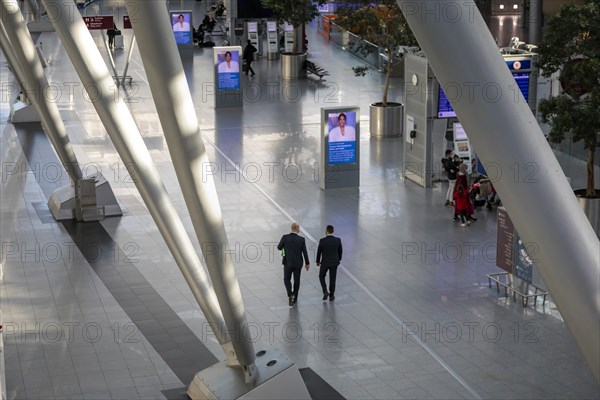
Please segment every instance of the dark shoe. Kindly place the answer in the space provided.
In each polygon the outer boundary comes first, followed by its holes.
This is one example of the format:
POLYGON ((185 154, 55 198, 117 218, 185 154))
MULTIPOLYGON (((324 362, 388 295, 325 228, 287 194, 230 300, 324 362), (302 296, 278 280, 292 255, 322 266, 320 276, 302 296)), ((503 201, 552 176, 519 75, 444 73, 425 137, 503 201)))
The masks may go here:
POLYGON ((468 220, 472 222, 478 221, 477 220, 477 218, 472 217, 471 216, 468 220))
POLYGON ((251 76, 255 76, 257 74, 253 73, 252 72, 251 76))
POLYGON ((296 305, 297 301, 297 297, 295 296, 294 295, 293 300, 292 306, 295 305, 296 305))
POLYGON ((323 301, 327 300, 328 296, 329 298, 329 294, 325 292, 324 291, 322 300, 325 300, 323 301))
POLYGON ((294 305, 295 304, 294 297, 295 296, 289 296, 289 305, 290 307, 294 305))
POLYGON ((329 301, 334 301, 335 299, 335 297, 332 293, 329 297, 329 301))
POLYGON ((455 216, 453 219, 454 222, 459 222, 460 221, 458 217, 455 216))

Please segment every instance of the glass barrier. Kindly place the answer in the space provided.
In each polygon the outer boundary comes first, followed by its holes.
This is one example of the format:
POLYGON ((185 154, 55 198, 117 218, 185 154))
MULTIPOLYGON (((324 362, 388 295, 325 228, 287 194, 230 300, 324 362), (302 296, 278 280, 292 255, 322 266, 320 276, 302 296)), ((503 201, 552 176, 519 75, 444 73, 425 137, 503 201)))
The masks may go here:
POLYGON ((362 39, 356 35, 350 32, 345 30, 338 25, 329 21, 330 27, 329 37, 331 42, 343 48, 350 53, 372 66, 378 69, 380 68, 380 51, 379 47, 372 43, 362 39))

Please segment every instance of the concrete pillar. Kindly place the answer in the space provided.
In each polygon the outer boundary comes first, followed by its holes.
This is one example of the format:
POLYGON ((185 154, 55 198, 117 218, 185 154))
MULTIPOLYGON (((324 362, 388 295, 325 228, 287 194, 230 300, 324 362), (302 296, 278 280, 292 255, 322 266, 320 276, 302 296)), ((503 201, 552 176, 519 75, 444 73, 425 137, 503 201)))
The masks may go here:
POLYGON ((542 29, 543 21, 543 8, 542 6, 543 0, 529 0, 529 33, 528 44, 534 44, 539 46, 541 38, 542 29))
POLYGON ((532 256, 550 293, 596 377, 600 380, 600 273, 600 242, 579 205, 568 182, 546 140, 535 118, 519 90, 476 6, 473 1, 397 0, 442 87, 451 84, 453 88, 459 87, 462 91, 451 103, 493 182, 522 239, 539 249, 532 256))
POLYGON ((208 321, 213 329, 219 343, 226 343, 230 341, 215 293, 211 286, 183 224, 167 192, 146 146, 129 110, 124 102, 114 100, 114 82, 94 41, 73 1, 69 0, 41 0, 75 68, 84 87, 92 87, 96 92, 90 97, 95 98, 93 104, 116 149, 132 177, 161 234, 208 321), (63 16, 73 16, 68 19, 63 16))
MULTIPOLYGON (((0 24, 8 39, 7 47, 12 48, 13 55, 17 60, 18 65, 13 65, 14 68, 20 68, 19 75, 21 79, 22 91, 34 105, 41 119, 45 131, 72 182, 76 182, 83 177, 57 106, 47 98, 44 92, 49 86, 34 44, 16 0, 2 0, 0 24)), ((9 49, 7 57, 11 54, 9 49)))
POLYGON ((247 379, 253 380, 255 352, 249 337, 243 334, 247 325, 247 321, 242 296, 231 257, 227 251, 229 247, 217 194, 212 175, 206 173, 206 169, 210 164, 205 148, 190 91, 186 79, 182 63, 168 18, 168 11, 164 2, 136 0, 125 3, 130 15, 136 15, 132 20, 132 25, 153 96, 172 160, 191 218, 197 236, 204 253, 204 258, 229 332, 237 332, 233 344, 237 360, 247 374, 247 379))

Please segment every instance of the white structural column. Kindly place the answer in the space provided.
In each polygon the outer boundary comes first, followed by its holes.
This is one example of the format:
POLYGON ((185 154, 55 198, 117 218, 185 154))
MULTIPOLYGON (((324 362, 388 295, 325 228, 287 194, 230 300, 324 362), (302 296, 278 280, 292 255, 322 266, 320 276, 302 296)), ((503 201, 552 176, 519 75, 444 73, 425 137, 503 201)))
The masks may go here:
POLYGON ((252 380, 255 356, 253 345, 248 336, 243 333, 248 325, 241 293, 228 247, 228 243, 221 210, 212 175, 205 172, 211 164, 206 152, 192 98, 187 82, 182 63, 168 18, 168 12, 165 2, 134 0, 126 3, 132 23, 142 59, 172 160, 195 231, 199 239, 209 273, 229 332, 237 332, 233 344, 237 360, 244 369, 247 379, 252 380))
POLYGON ((194 295, 220 343, 230 342, 215 293, 202 266, 183 224, 167 192, 146 146, 129 110, 123 101, 115 101, 113 93, 114 82, 94 41, 84 23, 78 10, 72 0, 41 0, 84 86, 93 88, 95 93, 90 93, 90 97, 94 99, 93 104, 116 149, 132 177, 161 234, 194 295))
POLYGON ((50 101, 45 92, 49 86, 30 34, 25 23, 23 16, 19 8, 17 0, 2 0, 1 15, 0 20, 4 31, 8 36, 8 45, 17 59, 18 65, 13 65, 14 68, 20 68, 19 73, 23 92, 34 105, 40 116, 44 129, 72 182, 76 182, 83 176, 76 159, 75 153, 71 145, 63 122, 56 104, 50 101))
POLYGON ((491 34, 473 1, 397 0, 404 14, 440 83, 450 94, 450 88, 459 95, 451 96, 450 101, 494 184, 522 239, 529 244, 530 254, 562 315, 595 375, 600 381, 600 243, 576 199, 534 116, 530 110, 503 59, 491 34))
POLYGON ((12 69, 15 78, 21 90, 24 86, 23 84, 22 73, 22 68, 14 51, 9 39, 4 25, 0 19, 0 45, 6 57, 9 64, 12 69))

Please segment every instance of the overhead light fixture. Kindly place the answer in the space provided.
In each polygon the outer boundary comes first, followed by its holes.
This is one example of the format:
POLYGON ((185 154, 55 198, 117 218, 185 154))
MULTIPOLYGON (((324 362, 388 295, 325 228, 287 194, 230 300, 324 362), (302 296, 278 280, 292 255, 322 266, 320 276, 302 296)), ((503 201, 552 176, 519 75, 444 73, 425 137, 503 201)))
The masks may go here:
POLYGON ((499 7, 502 11, 505 7, 504 6, 504 5, 505 4, 500 4, 499 7))
POLYGON ((514 4, 513 7, 514 10, 517 10, 518 8, 518 4, 514 4))

